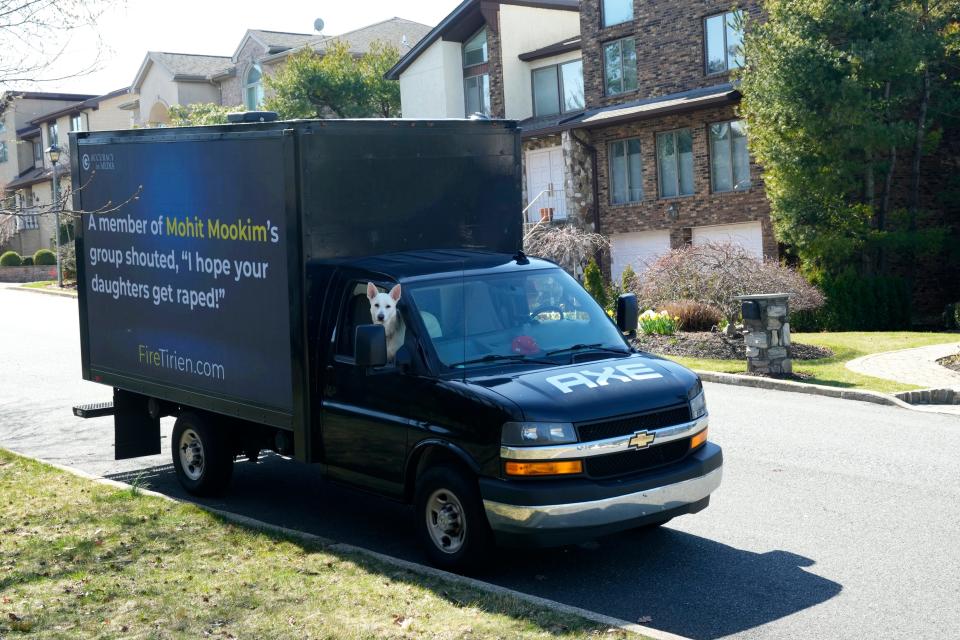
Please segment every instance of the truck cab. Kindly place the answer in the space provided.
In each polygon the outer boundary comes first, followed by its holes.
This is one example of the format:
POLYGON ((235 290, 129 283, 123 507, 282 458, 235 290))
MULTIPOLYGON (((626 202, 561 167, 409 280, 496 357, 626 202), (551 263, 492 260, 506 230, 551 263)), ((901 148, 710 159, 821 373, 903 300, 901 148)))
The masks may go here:
POLYGON ((313 315, 316 319, 317 427, 323 459, 328 476, 413 502, 419 534, 433 563, 454 568, 467 564, 491 544, 554 546, 629 528, 661 524, 675 516, 705 509, 722 473, 722 450, 707 440, 708 417, 701 383, 691 371, 669 361, 634 351, 616 324, 574 278, 551 262, 519 255, 449 250, 408 252, 310 265, 313 315), (405 338, 393 362, 368 357, 386 337, 371 324, 370 284, 382 293, 401 288, 397 309, 405 328, 405 338))

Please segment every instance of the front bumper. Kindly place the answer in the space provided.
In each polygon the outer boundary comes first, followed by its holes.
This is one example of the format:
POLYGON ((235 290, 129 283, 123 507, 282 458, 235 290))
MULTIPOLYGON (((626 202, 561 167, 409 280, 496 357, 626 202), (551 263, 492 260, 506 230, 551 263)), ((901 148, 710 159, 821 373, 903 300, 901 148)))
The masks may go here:
POLYGON ((487 478, 481 479, 480 486, 487 518, 499 543, 518 546, 556 546, 665 520, 676 516, 701 510, 707 506, 710 494, 720 485, 722 474, 722 449, 709 442, 678 464, 630 479, 609 481, 565 480, 523 482, 498 480, 487 478))

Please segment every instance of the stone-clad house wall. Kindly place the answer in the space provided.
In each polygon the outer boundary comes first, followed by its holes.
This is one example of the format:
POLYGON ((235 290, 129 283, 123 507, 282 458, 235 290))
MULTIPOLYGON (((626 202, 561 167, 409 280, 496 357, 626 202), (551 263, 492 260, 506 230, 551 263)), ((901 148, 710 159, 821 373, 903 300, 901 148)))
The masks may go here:
MULTIPOLYGON (((487 24, 488 66, 490 89, 490 99, 491 117, 498 118, 505 118, 505 104, 502 55, 499 32, 499 24, 487 24)), ((501 13, 496 12, 498 22, 501 13)))
POLYGON ((745 191, 711 193, 710 157, 708 128, 710 124, 735 119, 733 106, 727 106, 629 123, 594 131, 592 141, 598 152, 598 184, 601 213, 600 231, 606 234, 671 229, 671 246, 678 247, 689 241, 687 235, 692 227, 760 221, 762 225, 764 254, 773 257, 777 256, 777 245, 769 218, 769 208, 763 184, 761 167, 751 161, 751 187, 745 191), (694 195, 669 198, 659 198, 656 156, 656 133, 689 127, 693 140, 694 164, 694 195), (608 145, 611 141, 638 137, 641 143, 643 190, 643 200, 638 203, 610 205, 608 145), (669 205, 677 206, 679 216, 675 222, 666 217, 669 205))
POLYGON ((237 56, 235 75, 224 80, 220 83, 222 99, 220 104, 231 106, 244 104, 243 90, 247 73, 255 61, 266 54, 266 48, 257 42, 253 38, 249 38, 237 56))
POLYGON ((761 13, 758 0, 735 1, 731 0, 634 0, 634 20, 607 28, 601 27, 601 0, 584 0, 580 5, 585 100, 588 107, 604 106, 639 99, 652 98, 697 88, 706 87, 729 82, 729 73, 706 75, 704 60, 705 41, 704 18, 729 10, 735 5, 746 12, 750 19, 759 18, 761 13), (633 35, 637 49, 638 90, 607 97, 604 94, 603 47, 605 43, 633 35))

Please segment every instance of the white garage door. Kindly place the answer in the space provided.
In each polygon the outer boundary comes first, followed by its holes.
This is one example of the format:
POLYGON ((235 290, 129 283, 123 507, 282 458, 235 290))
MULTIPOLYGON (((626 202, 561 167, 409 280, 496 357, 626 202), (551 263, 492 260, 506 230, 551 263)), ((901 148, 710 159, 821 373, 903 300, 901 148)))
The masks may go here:
POLYGON ((659 257, 670 251, 670 235, 668 230, 614 234, 610 235, 611 267, 614 282, 619 282, 624 269, 629 263, 638 274, 643 271, 659 257))
POLYGON ((759 259, 763 259, 762 233, 761 224, 758 220, 758 222, 700 227, 692 228, 692 239, 694 246, 709 242, 718 243, 732 243, 743 247, 759 259))

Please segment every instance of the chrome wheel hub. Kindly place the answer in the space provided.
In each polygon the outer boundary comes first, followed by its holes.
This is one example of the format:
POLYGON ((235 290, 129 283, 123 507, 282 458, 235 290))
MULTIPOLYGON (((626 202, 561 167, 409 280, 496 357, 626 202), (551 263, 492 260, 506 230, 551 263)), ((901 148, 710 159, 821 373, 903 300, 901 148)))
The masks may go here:
POLYGON ((184 473, 190 480, 197 481, 202 477, 205 463, 204 452, 202 442, 196 432, 192 429, 187 428, 181 435, 178 445, 181 467, 184 473))
POLYGON ((427 502, 426 513, 427 529, 435 546, 443 552, 451 554, 457 553, 462 547, 465 541, 466 531, 466 522, 464 518, 462 505, 456 495, 445 489, 437 489, 430 497, 427 502))

